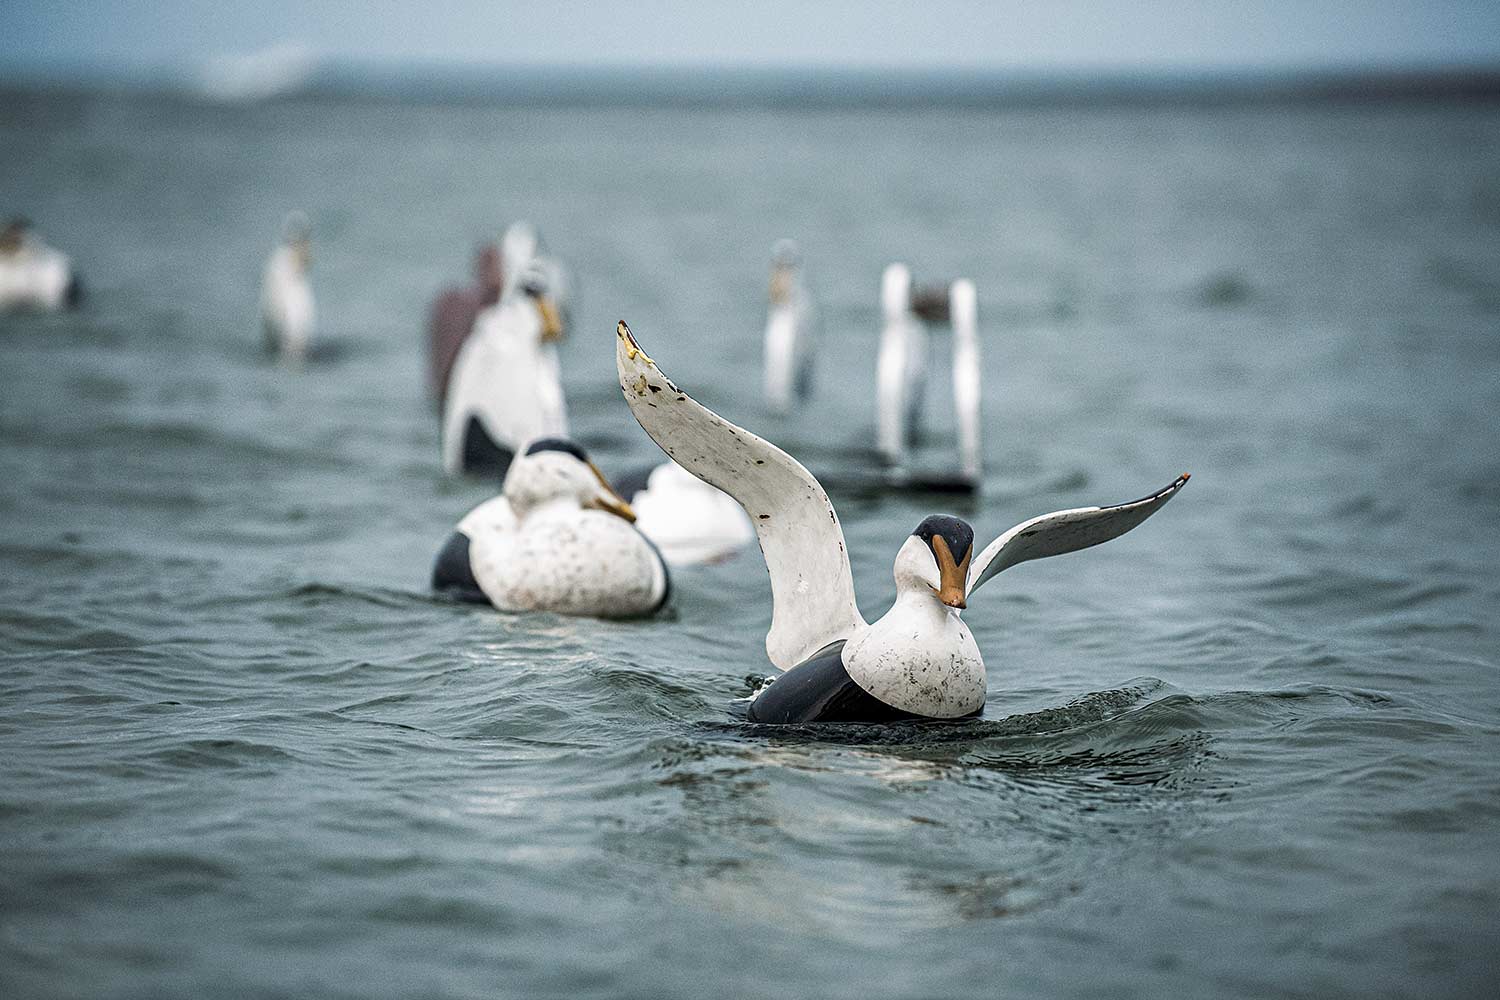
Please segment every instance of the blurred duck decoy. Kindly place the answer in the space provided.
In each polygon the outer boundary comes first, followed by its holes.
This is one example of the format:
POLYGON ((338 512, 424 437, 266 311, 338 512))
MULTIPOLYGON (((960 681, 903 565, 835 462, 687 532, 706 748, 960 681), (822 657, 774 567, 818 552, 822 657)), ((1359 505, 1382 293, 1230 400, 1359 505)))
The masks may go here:
POLYGON ((811 299, 803 282, 801 253, 792 240, 782 239, 773 246, 768 313, 765 332, 764 391, 768 406, 774 413, 787 414, 796 402, 806 398, 810 389, 815 312, 811 299))
POLYGON ((504 474, 520 445, 534 438, 567 436, 568 421, 555 344, 564 332, 543 273, 529 265, 513 286, 509 286, 497 303, 479 313, 472 333, 462 342, 450 372, 442 410, 442 452, 444 469, 450 474, 473 473, 504 474))
POLYGON ((980 363, 977 324, 977 295, 973 282, 963 278, 945 286, 913 292, 910 270, 903 264, 893 263, 883 273, 881 298, 884 322, 877 362, 877 449, 888 470, 887 481, 892 485, 908 485, 923 489, 974 492, 980 487, 982 468, 980 430, 980 363), (958 476, 936 476, 917 473, 910 468, 911 442, 920 429, 930 338, 923 320, 949 323, 952 331, 952 372, 959 465, 958 476))
POLYGON ((310 226, 306 215, 300 211, 289 214, 283 224, 282 240, 268 258, 263 273, 260 307, 264 343, 268 352, 289 361, 300 361, 306 357, 316 324, 316 309, 308 274, 310 263, 310 226))
POLYGON ((20 217, 9 220, 0 231, 0 309, 34 309, 51 311, 76 306, 81 299, 82 286, 66 255, 49 246, 33 233, 29 221, 20 217))
POLYGON ((689 473, 675 462, 668 461, 616 480, 620 493, 628 499, 637 516, 636 526, 655 544, 670 565, 684 566, 722 561, 751 543, 756 535, 747 515, 732 498, 689 473))
POLYGON ((646 617, 661 609, 670 597, 670 575, 662 556, 635 525, 635 514, 577 444, 559 436, 533 440, 509 467, 501 494, 465 515, 440 552, 433 573, 433 587, 465 601, 488 603, 505 611, 544 611, 609 618, 646 617))
POLYGON ((868 624, 857 609, 845 539, 835 511, 819 481, 785 452, 698 404, 660 371, 621 322, 618 326, 617 368, 626 401, 646 432, 685 469, 732 496, 752 518, 772 581, 773 616, 765 647, 773 665, 786 673, 760 691, 748 708, 748 721, 765 723, 868 722, 903 719, 949 719, 977 715, 986 701, 987 679, 982 655, 959 613, 976 590, 996 574, 1023 561, 1070 552, 1110 540, 1137 526, 1174 496, 1189 478, 1185 474, 1163 489, 1137 501, 1110 507, 1089 507, 1046 514, 1015 526, 975 555, 972 528, 957 517, 937 515, 924 519, 899 549, 894 568, 898 596, 890 612, 868 624))

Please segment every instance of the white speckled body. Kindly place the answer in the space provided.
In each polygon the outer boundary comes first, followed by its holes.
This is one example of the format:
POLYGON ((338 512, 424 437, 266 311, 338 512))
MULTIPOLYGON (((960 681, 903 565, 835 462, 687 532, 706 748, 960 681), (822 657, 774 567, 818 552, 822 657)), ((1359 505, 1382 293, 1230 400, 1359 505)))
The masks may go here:
POLYGON ((897 709, 932 718, 953 718, 976 713, 986 702, 986 675, 983 659, 972 636, 957 611, 938 600, 938 567, 924 541, 910 536, 898 552, 894 567, 898 598, 889 612, 874 623, 855 632, 842 651, 843 664, 851 679, 873 697, 897 709))
POLYGON ((507 529, 501 519, 484 526, 471 526, 470 561, 475 580, 496 608, 513 611, 542 610, 609 618, 641 617, 657 610, 665 594, 668 580, 660 559, 643 536, 622 518, 601 511, 583 510, 562 501, 541 506, 507 529))

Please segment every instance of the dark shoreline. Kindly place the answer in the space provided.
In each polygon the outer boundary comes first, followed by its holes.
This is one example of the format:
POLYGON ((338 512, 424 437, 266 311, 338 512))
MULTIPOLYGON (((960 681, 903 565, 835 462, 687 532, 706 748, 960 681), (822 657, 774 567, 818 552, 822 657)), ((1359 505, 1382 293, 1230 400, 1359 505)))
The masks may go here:
MULTIPOLYGON (((1133 106, 1217 106, 1289 104, 1500 103, 1500 65, 1432 69, 1233 71, 1190 73, 1088 73, 1024 74, 966 71, 786 69, 667 69, 546 67, 529 68, 381 67, 335 63, 316 68, 301 82, 261 101, 334 100, 486 105, 612 107, 683 106, 767 108, 841 108, 964 107, 984 109, 1133 106)), ((227 103, 223 98, 206 94, 191 75, 143 71, 114 73, 73 66, 0 77, 0 97, 85 96, 109 93, 171 97, 194 103, 227 103)))

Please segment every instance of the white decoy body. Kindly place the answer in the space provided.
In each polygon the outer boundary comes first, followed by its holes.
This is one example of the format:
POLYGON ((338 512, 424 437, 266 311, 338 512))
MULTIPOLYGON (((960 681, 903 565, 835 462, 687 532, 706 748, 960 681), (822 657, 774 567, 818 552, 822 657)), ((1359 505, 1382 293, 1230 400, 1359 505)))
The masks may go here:
POLYGON ((441 436, 444 469, 450 474, 504 472, 520 445, 533 438, 567 436, 568 418, 555 342, 562 334, 562 325, 543 278, 535 271, 528 271, 497 303, 480 313, 454 361, 444 402, 441 436))
POLYGON ((609 618, 646 617, 663 607, 670 595, 670 579, 664 559, 633 523, 634 513, 577 445, 560 437, 534 440, 511 464, 500 496, 480 505, 464 517, 440 553, 433 574, 433 587, 469 600, 483 600, 504 611, 544 611, 609 618))
POLYGON ((6 225, 0 236, 0 310, 18 309, 57 310, 76 303, 79 286, 68 257, 32 234, 26 220, 17 219, 6 225))
POLYGON ((683 566, 722 561, 754 541, 755 532, 745 512, 734 499, 693 475, 674 462, 668 461, 651 469, 642 488, 629 496, 629 501, 637 516, 636 527, 654 543, 671 566, 683 566))
POLYGON ((306 218, 300 213, 291 213, 284 224, 282 242, 272 251, 263 271, 260 304, 262 326, 267 350, 289 361, 300 361, 306 357, 316 325, 316 307, 309 279, 310 255, 310 236, 306 218))
POLYGON ((773 248, 764 352, 764 392, 769 409, 778 414, 788 414, 795 402, 806 397, 810 388, 815 312, 810 296, 803 282, 800 251, 792 240, 781 240, 773 248))
POLYGON ((987 684, 983 659, 960 615, 970 595, 997 573, 1022 561, 1069 552, 1107 541, 1138 525, 1174 496, 1187 480, 1186 474, 1142 500, 1110 507, 1089 507, 1040 515, 1009 530, 975 556, 972 529, 958 518, 942 515, 926 518, 898 550, 894 569, 898 595, 892 608, 872 625, 858 611, 843 534, 835 511, 818 481, 785 452, 701 406, 669 380, 643 352, 623 322, 618 327, 617 367, 627 404, 648 434, 684 468, 735 498, 751 516, 770 575, 774 609, 765 648, 774 667, 787 672, 760 693, 750 706, 748 719, 759 722, 870 721, 905 718, 957 718, 977 714, 984 706, 987 684))

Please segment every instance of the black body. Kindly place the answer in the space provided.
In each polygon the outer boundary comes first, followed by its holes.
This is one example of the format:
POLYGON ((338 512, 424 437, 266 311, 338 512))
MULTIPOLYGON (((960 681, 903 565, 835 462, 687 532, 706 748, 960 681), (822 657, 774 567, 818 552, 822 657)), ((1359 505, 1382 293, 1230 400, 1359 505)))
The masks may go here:
POLYGON ((477 416, 471 416, 463 431, 464 437, 461 465, 463 473, 498 474, 502 479, 514 457, 512 450, 498 443, 490 436, 477 416))
POLYGON ((472 573, 469 556, 470 538, 461 532, 455 531, 444 544, 437 557, 434 567, 432 581, 433 589, 464 602, 488 604, 488 599, 479 586, 472 573))
POLYGON ((751 703, 747 712, 747 721, 768 724, 843 722, 870 723, 921 719, 925 717, 894 708, 880 701, 857 685, 845 670, 841 655, 846 641, 840 640, 824 648, 807 660, 780 676, 751 703))

